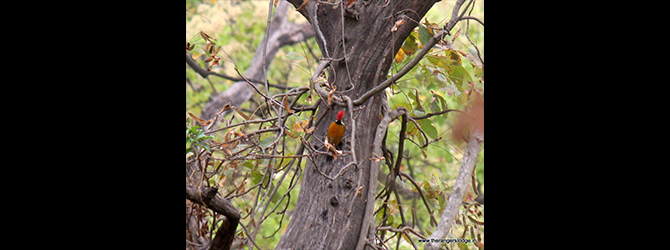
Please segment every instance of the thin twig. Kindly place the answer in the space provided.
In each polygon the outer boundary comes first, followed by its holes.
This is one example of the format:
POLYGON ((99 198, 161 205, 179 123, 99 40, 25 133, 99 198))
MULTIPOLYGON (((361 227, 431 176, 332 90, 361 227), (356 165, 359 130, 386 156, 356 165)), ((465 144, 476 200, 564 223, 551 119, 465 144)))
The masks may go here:
POLYGON ((429 113, 423 116, 420 116, 416 117, 412 116, 411 118, 415 120, 419 120, 431 117, 436 115, 440 115, 445 113, 454 111, 458 112, 463 113, 462 111, 454 109, 447 109, 442 111, 431 113, 429 113))
POLYGON ((484 22, 479 19, 479 18, 472 16, 464 16, 459 19, 461 20, 468 20, 466 19, 474 20, 478 22, 483 26, 484 26, 484 22))

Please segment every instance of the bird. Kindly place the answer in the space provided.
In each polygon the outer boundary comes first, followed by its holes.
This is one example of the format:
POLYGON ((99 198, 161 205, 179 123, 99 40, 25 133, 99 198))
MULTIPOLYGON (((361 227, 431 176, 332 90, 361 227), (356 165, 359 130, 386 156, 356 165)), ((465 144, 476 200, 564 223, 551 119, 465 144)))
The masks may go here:
POLYGON ((339 148, 340 143, 343 136, 345 132, 345 127, 342 123, 342 119, 344 115, 344 110, 338 112, 336 120, 330 124, 327 134, 327 139, 328 143, 329 143, 336 148, 339 148))

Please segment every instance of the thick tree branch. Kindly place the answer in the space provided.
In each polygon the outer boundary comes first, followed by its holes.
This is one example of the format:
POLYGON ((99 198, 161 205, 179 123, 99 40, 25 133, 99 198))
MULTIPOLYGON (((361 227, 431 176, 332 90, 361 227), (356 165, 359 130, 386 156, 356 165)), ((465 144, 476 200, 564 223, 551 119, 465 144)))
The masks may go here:
MULTIPOLYGON (((374 209, 374 204, 376 189, 376 177, 380 168, 381 160, 372 160, 370 167, 370 174, 367 198, 365 209, 364 219, 356 249, 359 250, 363 249, 369 233, 374 234, 376 231, 374 227, 374 216, 372 216, 374 209)), ((379 156, 383 155, 381 146, 385 134, 388 127, 391 122, 399 117, 408 113, 407 109, 404 107, 399 107, 385 115, 377 127, 374 141, 372 146, 373 150, 373 154, 379 156)))
MULTIPOLYGON (((467 148, 462 160, 460 170, 447 204, 436 229, 428 238, 433 239, 444 239, 451 228, 457 214, 458 210, 462 203, 463 198, 470 182, 470 176, 475 165, 475 164, 484 139, 484 135, 482 131, 475 129, 467 145, 467 148)), ((441 243, 432 243, 430 242, 425 245, 425 250, 434 250, 439 249, 441 243)))
POLYGON ((227 200, 223 198, 217 193, 217 189, 209 187, 203 187, 199 189, 192 186, 186 185, 186 198, 193 202, 197 203, 225 216, 226 220, 221 225, 213 240, 210 243, 209 249, 214 250, 220 250, 218 249, 226 250, 230 249, 240 217, 239 211, 227 200))

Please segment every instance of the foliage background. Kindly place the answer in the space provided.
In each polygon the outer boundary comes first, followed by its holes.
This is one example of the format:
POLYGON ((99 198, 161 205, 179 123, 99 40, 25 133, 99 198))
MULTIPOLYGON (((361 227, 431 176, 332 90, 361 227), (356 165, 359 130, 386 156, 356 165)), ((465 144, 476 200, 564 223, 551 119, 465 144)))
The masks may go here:
MULTIPOLYGON (((483 66, 471 57, 477 52, 466 37, 466 21, 458 23, 454 31, 460 29, 460 34, 454 41, 452 50, 461 51, 470 56, 462 56, 459 64, 465 72, 456 75, 452 70, 457 62, 449 61, 448 50, 436 47, 409 73, 387 90, 390 110, 400 105, 407 107, 413 117, 443 109, 443 105, 450 109, 464 109, 468 94, 475 89, 483 94, 483 66), (461 81, 453 79, 455 74, 461 81)), ((215 38, 216 44, 222 46, 222 59, 219 65, 212 68, 215 72, 236 77, 235 67, 244 72, 264 35, 268 12, 268 1, 243 1, 237 0, 215 1, 202 1, 188 0, 186 4, 186 41, 204 47, 204 41, 197 33, 201 31, 215 38)), ((405 142, 405 155, 408 159, 401 166, 401 171, 411 174, 421 187, 438 220, 457 176, 465 144, 450 138, 455 116, 453 112, 420 121, 421 128, 428 134, 431 140, 442 138, 422 150, 415 143, 405 142)), ((268 82, 291 87, 307 86, 311 75, 318 62, 316 58, 322 56, 313 38, 295 45, 283 47, 277 54, 267 73, 268 82)), ((302 180, 298 179, 289 199, 279 199, 288 190, 290 182, 282 182, 275 197, 270 197, 279 208, 264 221, 255 240, 256 244, 263 249, 274 249, 285 229, 296 202, 302 180), (285 208, 285 214, 276 214, 285 208)), ((219 186, 225 195, 229 192, 242 193, 261 181, 267 161, 256 160, 243 162, 236 166, 229 166, 221 174, 210 179, 210 186, 219 186)), ((212 92, 221 92, 231 85, 232 81, 217 77, 203 78, 186 65, 185 111, 199 115, 212 92)), ((420 40, 430 26, 442 27, 448 20, 455 1, 444 0, 435 4, 421 23, 425 24, 427 19, 430 24, 418 27, 412 35, 420 48, 420 40)), ((429 235, 435 227, 430 225, 430 217, 420 199, 404 199, 402 203, 407 217, 415 220, 424 235, 429 235)), ((230 201, 242 212, 242 225, 254 224, 248 214, 255 207, 257 196, 257 188, 230 201)), ((476 22, 470 21, 468 34, 484 58, 484 27, 476 22)), ((397 152, 400 127, 399 121, 389 126, 386 144, 391 152, 397 152)), ((457 221, 449 238, 461 238, 466 225, 477 230, 483 236, 483 225, 476 225, 466 220, 457 221)), ((484 148, 481 149, 476 166, 476 180, 480 185, 480 191, 484 193, 484 148)), ((400 222, 397 201, 391 197, 388 222, 396 227, 400 222)), ((248 116, 253 116, 255 109, 261 102, 257 96, 240 107, 248 116)), ((300 141, 288 138, 280 150, 286 150, 289 155, 295 151, 300 141)), ((484 21, 484 1, 477 1, 471 15, 484 21)), ((389 74, 393 74, 414 56, 397 56, 396 61, 389 74)), ((194 128, 187 123, 187 151, 199 142, 197 136, 188 132, 194 128)), ((304 18, 290 6, 288 19, 293 22, 307 22, 304 18)), ((421 144, 423 140, 411 122, 407 132, 418 136, 408 137, 421 144)), ((417 191, 407 180, 398 182, 401 188, 417 191)), ((225 133, 217 133, 212 135, 215 141, 221 140, 225 133)), ((412 248, 405 239, 400 242, 401 248, 412 248)), ((292 116, 286 124, 293 124, 299 121, 292 116)), ((400 237, 396 237, 386 244, 393 246, 400 237)), ((197 60, 205 69, 204 55, 197 60)), ((245 119, 237 115, 232 121, 240 122, 245 119)), ((466 201, 472 202, 476 194, 469 197, 466 193, 466 201)), ((302 113, 301 120, 309 119, 308 113, 302 113)), ((191 52, 196 59, 199 53, 197 48, 191 52)), ((311 105, 306 100, 300 100, 298 104, 311 105)), ((382 166, 381 172, 388 175, 388 169, 382 166)), ((279 168, 289 161, 281 161, 279 168)), ((239 236, 246 236, 242 229, 239 236)), ((416 242, 417 236, 409 235, 416 242)), ((277 93, 283 90, 271 89, 277 93)), ((305 161, 300 165, 304 169, 305 161)), ((479 209, 483 214, 483 206, 479 209)))

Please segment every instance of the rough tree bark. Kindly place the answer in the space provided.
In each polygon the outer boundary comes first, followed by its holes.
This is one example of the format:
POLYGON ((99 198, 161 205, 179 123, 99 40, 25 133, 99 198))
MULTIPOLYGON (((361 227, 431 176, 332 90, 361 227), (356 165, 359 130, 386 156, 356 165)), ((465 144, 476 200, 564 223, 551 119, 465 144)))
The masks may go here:
MULTIPOLYGON (((365 213, 372 210, 377 180, 376 172, 371 170, 372 146, 381 119, 382 105, 387 100, 383 91, 378 91, 367 100, 347 110, 343 123, 347 126, 343 149, 354 154, 345 154, 332 161, 327 161, 326 156, 318 156, 314 162, 307 161, 301 189, 292 218, 276 249, 363 249, 367 242, 374 242, 369 238, 368 225, 373 213, 365 213), (352 149, 351 137, 355 137, 356 146, 352 149), (356 164, 348 164, 355 158, 356 164), (352 129, 355 124, 356 130, 354 135, 352 129)), ((374 0, 338 1, 329 2, 316 0, 288 0, 311 24, 322 53, 330 62, 328 82, 337 87, 336 96, 355 101, 385 80, 395 55, 403 42, 437 0, 416 0, 396 1, 374 0), (401 20, 405 22, 394 31, 390 31, 395 23, 401 20)), ((335 120, 336 112, 346 108, 342 106, 330 106, 324 100, 319 107, 317 118, 325 118, 316 126, 311 143, 317 148, 323 144, 317 139, 324 140, 329 123, 335 120)))

